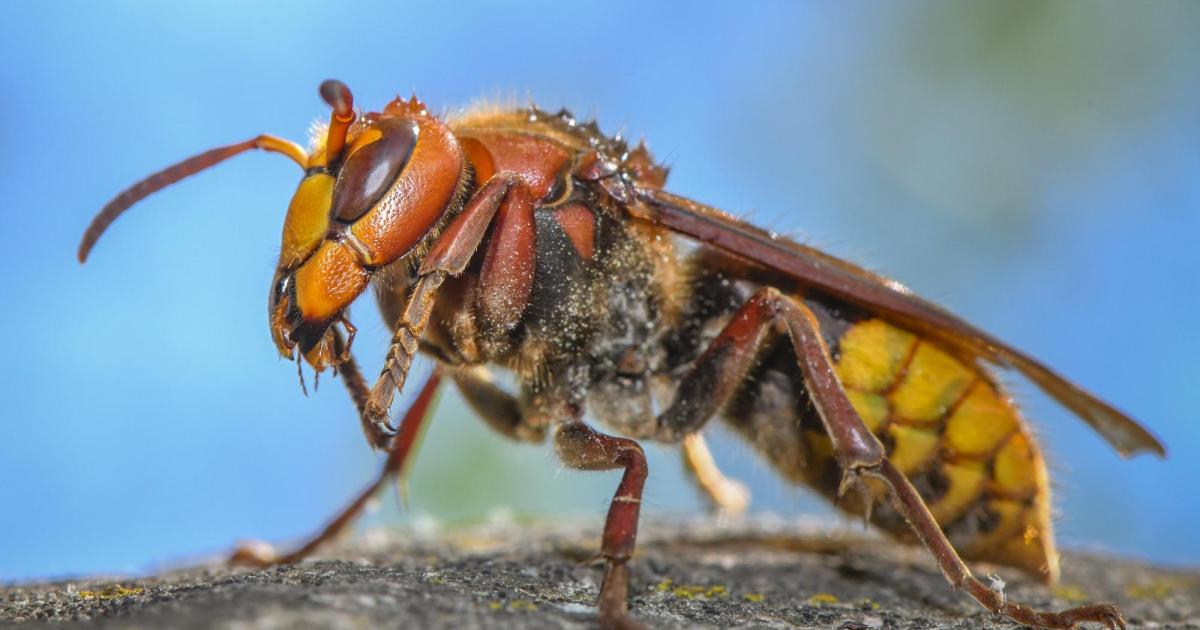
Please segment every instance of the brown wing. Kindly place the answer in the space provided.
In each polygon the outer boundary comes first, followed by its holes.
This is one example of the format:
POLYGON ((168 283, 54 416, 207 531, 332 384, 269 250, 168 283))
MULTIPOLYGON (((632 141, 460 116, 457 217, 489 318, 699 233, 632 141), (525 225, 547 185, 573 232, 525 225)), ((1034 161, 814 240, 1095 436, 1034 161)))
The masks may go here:
POLYGON ((903 326, 966 353, 1021 372, 1090 425, 1125 457, 1144 450, 1164 457, 1166 451, 1160 441, 1134 419, 1071 382, 1041 363, 942 308, 915 295, 905 286, 814 249, 768 233, 719 210, 655 188, 635 187, 636 196, 643 203, 629 205, 628 210, 636 218, 651 222, 794 278, 798 283, 827 293, 886 316, 903 326))

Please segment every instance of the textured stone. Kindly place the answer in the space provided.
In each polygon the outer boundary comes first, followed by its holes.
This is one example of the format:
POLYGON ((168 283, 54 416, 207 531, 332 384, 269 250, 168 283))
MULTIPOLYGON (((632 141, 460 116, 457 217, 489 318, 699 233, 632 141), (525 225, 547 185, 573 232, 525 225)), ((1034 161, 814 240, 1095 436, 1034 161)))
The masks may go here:
MULTIPOLYGON (((598 542, 598 522, 571 519, 560 522, 506 523, 449 531, 373 530, 325 551, 320 558, 294 566, 255 571, 212 565, 154 576, 17 585, 0 588, 0 623, 24 622, 30 625, 67 621, 72 626, 138 628, 365 628, 382 626, 425 628, 588 628, 594 623, 593 603, 601 573, 598 564, 589 562, 598 542)), ((964 594, 953 592, 924 552, 854 531, 832 530, 808 523, 759 517, 722 524, 709 520, 656 520, 645 524, 633 566, 633 615, 652 627, 861 628, 1010 628, 1014 625, 993 619, 964 594)), ((1007 584, 1008 598, 1035 606, 1058 609, 1084 602, 1113 601, 1121 605, 1132 628, 1200 628, 1200 571, 1158 568, 1134 561, 1067 552, 1062 585, 1050 590, 1015 571, 979 566, 977 574, 997 573, 1007 584)))

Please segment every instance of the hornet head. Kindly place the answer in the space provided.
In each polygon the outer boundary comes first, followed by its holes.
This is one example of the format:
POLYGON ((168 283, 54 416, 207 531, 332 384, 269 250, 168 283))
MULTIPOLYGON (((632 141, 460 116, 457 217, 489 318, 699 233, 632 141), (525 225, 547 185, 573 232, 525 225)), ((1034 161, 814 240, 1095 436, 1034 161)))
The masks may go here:
POLYGON ((252 148, 285 154, 304 169, 304 175, 290 202, 284 222, 280 255, 270 289, 268 304, 270 333, 282 355, 299 360, 300 355, 318 371, 338 361, 333 352, 331 325, 340 322, 352 330, 345 318, 346 308, 366 289, 375 270, 420 252, 456 202, 466 175, 466 160, 454 134, 416 99, 392 101, 383 111, 357 115, 348 87, 332 79, 321 84, 320 95, 333 109, 328 127, 316 139, 310 152, 289 141, 265 135, 197 155, 146 178, 118 195, 100 211, 84 235, 78 252, 81 263, 108 225, 133 204, 160 189, 252 148))

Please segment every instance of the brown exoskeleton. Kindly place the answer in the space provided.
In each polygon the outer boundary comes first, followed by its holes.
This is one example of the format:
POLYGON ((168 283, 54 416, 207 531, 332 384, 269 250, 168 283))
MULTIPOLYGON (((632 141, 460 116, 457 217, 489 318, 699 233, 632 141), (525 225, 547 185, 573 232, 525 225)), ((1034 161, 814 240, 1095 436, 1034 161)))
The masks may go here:
POLYGON ((334 112, 310 150, 269 135, 211 150, 149 177, 114 198, 91 223, 78 252, 81 262, 112 220, 143 197, 244 151, 257 148, 287 155, 305 171, 285 218, 280 257, 269 295, 270 330, 281 354, 321 370, 335 367, 350 391, 369 443, 390 453, 381 474, 322 532, 290 554, 246 546, 233 559, 257 565, 294 562, 342 529, 380 487, 399 474, 444 373, 489 425, 514 440, 539 441, 551 434, 560 458, 574 469, 624 469, 607 516, 600 550, 606 565, 597 603, 602 626, 628 626, 628 561, 633 551, 647 463, 637 439, 685 443, 685 457, 716 502, 734 508, 745 497, 715 469, 698 433, 707 421, 719 416, 757 447, 787 479, 810 486, 900 538, 926 545, 953 586, 963 588, 988 610, 1034 626, 1065 629, 1088 621, 1124 628, 1120 612, 1109 603, 1043 613, 1014 603, 973 577, 960 555, 1010 564, 1054 581, 1058 567, 1049 514, 1049 491, 1044 462, 1024 422, 985 366, 1016 368, 1094 427, 1125 456, 1143 450, 1163 455, 1163 446, 1134 420, 1030 358, 889 280, 662 190, 667 175, 641 144, 633 149, 568 115, 531 109, 482 110, 442 121, 413 97, 358 116, 346 86, 327 80, 320 92, 334 112), (393 334, 380 378, 369 389, 350 354, 354 333, 345 309, 371 285, 393 334), (433 357, 437 367, 398 426, 389 423, 389 409, 417 353, 433 357), (520 390, 510 394, 492 380, 493 367, 511 371, 520 390), (677 234, 700 244, 686 256, 675 249, 677 234), (605 435, 584 422, 585 412, 620 436, 605 435))

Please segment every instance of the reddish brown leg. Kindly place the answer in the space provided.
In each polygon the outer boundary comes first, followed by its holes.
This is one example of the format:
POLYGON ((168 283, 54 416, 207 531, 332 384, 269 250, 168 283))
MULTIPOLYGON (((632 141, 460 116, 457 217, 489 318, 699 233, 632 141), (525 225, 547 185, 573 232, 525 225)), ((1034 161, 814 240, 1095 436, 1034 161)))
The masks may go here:
POLYGON ((440 372, 436 370, 429 378, 404 417, 392 443, 386 460, 376 479, 369 485, 320 532, 294 550, 283 554, 278 553, 265 543, 253 543, 240 545, 229 559, 231 563, 262 567, 277 564, 288 564, 296 562, 313 553, 319 546, 336 537, 358 516, 376 493, 391 480, 401 475, 422 426, 428 416, 440 382, 440 372))
POLYGON ((582 470, 606 470, 620 468, 626 469, 610 505, 602 537, 601 554, 606 564, 597 604, 600 626, 606 628, 631 628, 639 626, 628 618, 628 600, 629 578, 627 563, 634 549, 643 488, 648 472, 646 460, 642 448, 632 440, 605 435, 595 431, 580 421, 573 421, 559 427, 555 435, 556 449, 561 460, 568 466, 582 470))
POLYGON ((395 393, 402 390, 412 363, 419 349, 421 335, 432 313, 437 291, 444 281, 446 274, 439 271, 421 277, 414 286, 412 294, 396 327, 381 373, 370 392, 366 408, 367 421, 374 426, 373 432, 388 433, 394 432, 388 422, 388 415, 395 393))
POLYGON ((947 538, 912 484, 886 457, 877 468, 862 472, 885 481, 892 490, 893 504, 935 558, 947 580, 956 588, 963 588, 989 611, 1006 616, 1020 623, 1037 627, 1060 629, 1068 629, 1087 622, 1101 623, 1112 630, 1125 629, 1126 625, 1119 609, 1113 604, 1101 604, 1082 606, 1055 613, 1039 611, 1009 601, 1002 593, 988 587, 975 578, 947 538))
POLYGON ((336 367, 337 373, 341 378, 359 415, 362 429, 369 444, 375 449, 387 449, 394 435, 392 431, 384 431, 379 424, 375 423, 367 412, 367 407, 370 391, 350 350, 349 342, 344 339, 340 331, 333 329, 333 353, 341 358, 336 367))
MULTIPOLYGON (((464 208, 446 228, 432 245, 418 272, 418 278, 399 321, 395 323, 393 337, 380 376, 372 388, 367 405, 367 413, 380 431, 388 432, 387 415, 395 392, 402 390, 411 364, 420 346, 420 339, 432 313, 437 292, 447 276, 461 274, 489 232, 490 225, 497 234, 517 235, 511 240, 518 241, 532 233, 531 229, 509 226, 509 221, 519 222, 532 216, 525 207, 531 203, 527 190, 513 175, 497 174, 472 195, 464 208)), ((485 270, 489 265, 490 254, 484 261, 485 270)))
MULTIPOLYGON (((278 554, 265 544, 243 545, 233 553, 232 562, 259 566, 294 562, 308 555, 321 544, 337 535, 360 513, 374 494, 391 479, 401 474, 440 381, 440 373, 435 371, 395 431, 388 424, 387 416, 394 394, 402 388, 413 359, 420 347, 420 338, 432 312, 437 292, 447 275, 460 275, 483 241, 497 215, 495 230, 517 243, 532 237, 531 229, 521 223, 530 219, 528 193, 514 176, 499 174, 478 190, 433 245, 419 271, 419 276, 395 330, 380 378, 369 391, 341 333, 335 330, 333 355, 344 358, 337 367, 359 412, 366 438, 374 446, 388 449, 388 457, 377 479, 361 492, 324 530, 291 553, 278 554)), ((494 393, 478 386, 475 392, 494 393)), ((508 408, 502 405, 495 410, 503 412, 508 408)))
MULTIPOLYGON (((852 462, 844 467, 842 489, 861 484, 860 475, 869 475, 883 481, 890 487, 893 503, 934 557, 946 578, 956 588, 963 588, 985 608, 995 614, 1002 614, 1020 623, 1046 628, 1069 629, 1085 622, 1101 623, 1113 630, 1125 628, 1125 622, 1118 609, 1112 604, 1082 606, 1057 613, 1036 611, 1020 604, 1009 602, 1003 594, 988 587, 975 578, 959 556, 911 482, 883 455, 873 464, 842 453, 847 444, 879 443, 854 410, 840 383, 835 377, 833 362, 820 334, 818 320, 803 303, 769 290, 765 295, 766 301, 772 304, 774 314, 786 324, 810 395, 834 444, 840 461, 852 462)), ((870 496, 863 487, 864 496, 870 496)))
MULTIPOLYGON (((435 371, 395 431, 388 425, 387 416, 394 394, 403 387, 412 361, 420 347, 420 338, 432 312, 437 292, 446 276, 460 274, 482 242, 498 211, 515 221, 529 214, 521 205, 529 203, 529 196, 512 176, 498 175, 474 194, 464 209, 434 243, 419 272, 419 277, 397 324, 381 376, 369 391, 340 331, 334 331, 334 356, 344 357, 337 367, 360 414, 365 435, 373 446, 388 449, 388 457, 377 479, 366 488, 321 532, 297 549, 287 554, 278 554, 265 544, 243 545, 233 553, 232 562, 259 566, 294 562, 308 555, 324 542, 338 535, 363 509, 376 492, 391 479, 400 475, 428 411, 441 376, 435 371)), ((514 228, 497 218, 496 228, 500 233, 514 234, 514 228)), ((517 226, 517 240, 530 230, 517 226)), ((482 387, 476 387, 475 392, 494 393, 482 387)), ((505 412, 508 408, 502 405, 493 411, 505 412)), ((468 385, 475 381, 466 377, 468 385)))
MULTIPOLYGON (((733 315, 722 331, 708 346, 679 385, 672 405, 659 416, 657 438, 666 441, 677 441, 699 430, 729 399, 741 384, 749 367, 755 359, 766 332, 777 321, 786 325, 793 341, 808 388, 841 389, 838 379, 827 359, 827 353, 819 336, 809 342, 806 336, 798 341, 799 335, 808 335, 808 329, 796 323, 807 321, 793 316, 804 308, 770 287, 756 291, 733 315)), ((832 426, 828 431, 843 470, 848 471, 844 485, 858 478, 848 472, 875 465, 885 456, 883 447, 870 431, 858 432, 844 426, 832 426)), ((821 417, 848 415, 857 417, 844 393, 840 398, 813 398, 821 417)))

